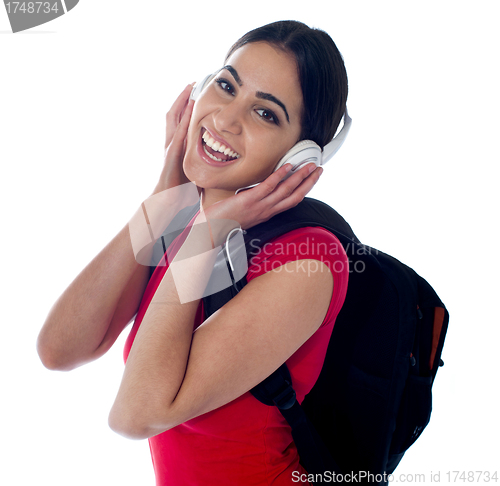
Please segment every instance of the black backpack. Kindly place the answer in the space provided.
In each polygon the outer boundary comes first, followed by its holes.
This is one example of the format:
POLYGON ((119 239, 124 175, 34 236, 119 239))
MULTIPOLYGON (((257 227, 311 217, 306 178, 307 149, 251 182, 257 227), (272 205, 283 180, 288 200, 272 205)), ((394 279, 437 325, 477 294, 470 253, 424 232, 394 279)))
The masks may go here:
MULTIPOLYGON (((430 285, 410 268, 388 255, 360 243, 345 220, 329 206, 315 199, 305 198, 300 204, 243 233, 248 260, 271 239, 301 227, 320 226, 333 233, 344 247, 349 260, 349 281, 345 302, 336 320, 322 370, 316 383, 300 406, 297 402, 286 363, 250 392, 263 403, 277 406, 290 425, 301 463, 307 472, 319 482, 385 484, 406 451, 420 435, 429 421, 432 406, 431 389, 438 367, 442 364, 441 353, 448 324, 448 312, 430 285)), ((198 209, 196 205, 182 211, 166 231, 170 241, 159 239, 153 260, 159 261, 173 238, 180 233, 198 209)), ((237 294, 246 283, 246 278, 237 281, 233 277, 233 286, 203 299, 207 318, 237 294)))

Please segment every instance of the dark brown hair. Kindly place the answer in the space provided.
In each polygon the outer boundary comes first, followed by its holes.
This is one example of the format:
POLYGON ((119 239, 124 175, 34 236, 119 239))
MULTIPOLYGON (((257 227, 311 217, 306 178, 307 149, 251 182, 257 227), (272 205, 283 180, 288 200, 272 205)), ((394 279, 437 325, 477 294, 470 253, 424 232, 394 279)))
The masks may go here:
POLYGON ((333 137, 345 112, 348 92, 348 84, 347 75, 342 56, 330 36, 325 32, 319 29, 311 28, 301 22, 293 21, 278 21, 255 29, 242 36, 230 49, 226 57, 226 61, 235 51, 246 44, 256 42, 266 42, 293 54, 296 60, 299 78, 303 96, 304 108, 301 139, 311 139, 323 148, 333 137))

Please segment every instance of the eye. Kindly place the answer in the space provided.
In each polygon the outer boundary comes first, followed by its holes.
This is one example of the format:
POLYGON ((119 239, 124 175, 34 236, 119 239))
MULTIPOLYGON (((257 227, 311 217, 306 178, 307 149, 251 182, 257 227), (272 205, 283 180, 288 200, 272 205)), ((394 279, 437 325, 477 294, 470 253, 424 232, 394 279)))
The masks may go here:
POLYGON ((221 89, 229 94, 234 95, 234 89, 231 83, 225 79, 223 78, 219 78, 215 80, 216 83, 220 88, 221 89))
POLYGON ((275 114, 271 111, 266 109, 257 109, 256 112, 261 118, 268 122, 273 123, 277 125, 279 125, 279 121, 275 114))

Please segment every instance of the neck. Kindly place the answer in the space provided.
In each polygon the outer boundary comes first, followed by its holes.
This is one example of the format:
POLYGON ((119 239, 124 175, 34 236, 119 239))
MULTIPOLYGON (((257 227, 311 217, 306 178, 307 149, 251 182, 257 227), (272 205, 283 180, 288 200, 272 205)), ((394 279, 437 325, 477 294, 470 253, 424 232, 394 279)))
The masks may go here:
POLYGON ((234 192, 225 190, 212 188, 202 189, 202 206, 204 210, 205 210, 212 205, 216 203, 226 199, 234 195, 234 192))

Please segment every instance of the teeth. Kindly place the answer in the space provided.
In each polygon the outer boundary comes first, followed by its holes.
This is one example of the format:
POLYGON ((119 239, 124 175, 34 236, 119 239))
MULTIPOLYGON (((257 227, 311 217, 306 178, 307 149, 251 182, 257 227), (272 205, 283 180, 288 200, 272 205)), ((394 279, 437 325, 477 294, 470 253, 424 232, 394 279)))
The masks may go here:
MULTIPOLYGON (((209 134, 208 131, 205 131, 202 137, 205 142, 205 144, 213 150, 224 154, 234 158, 238 158, 241 156, 229 148, 219 142, 214 140, 209 134)), ((216 160, 220 161, 222 160, 212 157, 216 160)))
POLYGON ((203 149, 206 154, 212 159, 219 162, 222 162, 222 159, 220 159, 214 156, 210 153, 207 151, 206 146, 203 146, 203 149))

